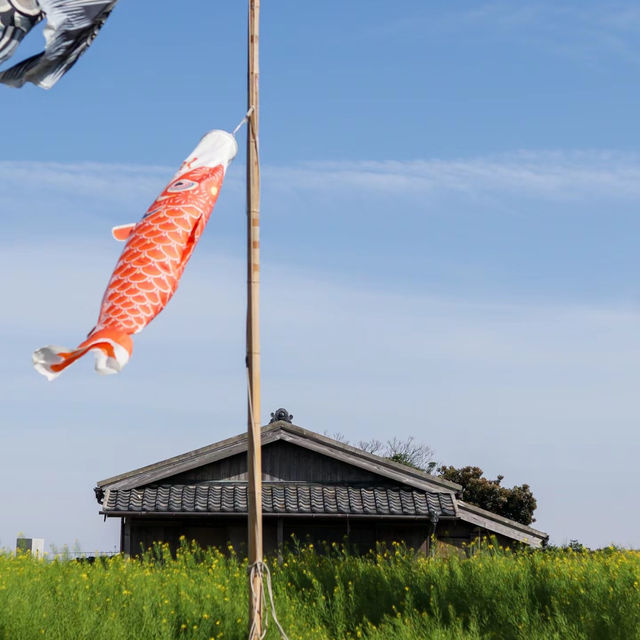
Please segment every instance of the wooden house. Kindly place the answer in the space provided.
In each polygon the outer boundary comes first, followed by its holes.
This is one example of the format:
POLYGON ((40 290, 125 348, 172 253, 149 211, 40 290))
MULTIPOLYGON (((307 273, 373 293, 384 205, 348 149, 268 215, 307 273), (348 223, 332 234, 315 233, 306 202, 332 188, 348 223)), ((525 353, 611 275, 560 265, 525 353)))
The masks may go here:
MULTIPOLYGON (((416 550, 427 552, 432 534, 441 542, 459 547, 485 535, 494 535, 504 543, 521 542, 538 548, 548 539, 547 534, 464 502, 459 485, 367 452, 292 424, 286 410, 278 410, 273 421, 262 430, 264 553, 275 552, 294 537, 302 541, 342 542, 346 539, 356 548, 367 550, 379 542, 402 541, 416 550)), ((247 436, 243 434, 175 457, 98 482, 95 492, 104 517, 121 518, 121 551, 132 555, 158 541, 167 542, 175 549, 181 535, 202 545, 224 547, 229 543, 241 551, 246 548, 247 524, 247 436)))

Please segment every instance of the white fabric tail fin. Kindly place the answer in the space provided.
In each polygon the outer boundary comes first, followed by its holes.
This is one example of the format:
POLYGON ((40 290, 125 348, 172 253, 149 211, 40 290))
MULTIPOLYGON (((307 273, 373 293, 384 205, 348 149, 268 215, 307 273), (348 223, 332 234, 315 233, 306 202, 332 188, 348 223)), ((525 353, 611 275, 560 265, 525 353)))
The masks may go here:
POLYGON ((130 336, 120 331, 105 328, 91 334, 89 338, 79 345, 77 349, 73 350, 53 345, 46 346, 33 352, 33 367, 50 381, 54 380, 67 367, 90 351, 94 351, 95 359, 95 370, 102 375, 118 373, 127 363, 133 350, 133 342, 130 336))

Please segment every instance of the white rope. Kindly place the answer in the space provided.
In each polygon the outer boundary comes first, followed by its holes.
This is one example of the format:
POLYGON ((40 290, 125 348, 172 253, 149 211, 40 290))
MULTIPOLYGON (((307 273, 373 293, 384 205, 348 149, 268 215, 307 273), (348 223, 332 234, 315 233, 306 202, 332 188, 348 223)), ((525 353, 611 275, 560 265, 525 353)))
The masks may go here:
MULTIPOLYGON (((251 599, 255 602, 257 598, 254 588, 254 580, 257 575, 262 582, 265 572, 267 579, 267 591, 269 598, 271 614, 283 640, 289 640, 277 618, 272 588, 271 576, 268 566, 264 562, 260 561, 249 566, 248 570, 251 593, 251 599)), ((267 632, 269 619, 269 610, 266 605, 265 591, 263 587, 261 597, 262 610, 264 611, 263 624, 263 629, 259 639, 264 640, 267 632)), ((253 640, 257 630, 258 619, 256 615, 253 621, 249 633, 249 640, 253 640)))
POLYGON ((236 134, 245 123, 247 123, 249 117, 250 117, 254 110, 254 106, 251 106, 244 117, 243 118, 235 128, 232 133, 233 136, 237 135, 236 134))

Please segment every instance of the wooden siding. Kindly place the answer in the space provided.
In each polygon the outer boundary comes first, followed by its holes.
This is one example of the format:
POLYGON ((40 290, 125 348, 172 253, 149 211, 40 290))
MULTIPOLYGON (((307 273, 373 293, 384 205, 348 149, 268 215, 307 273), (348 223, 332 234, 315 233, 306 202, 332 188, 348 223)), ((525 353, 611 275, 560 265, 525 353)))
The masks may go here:
MULTIPOLYGON (((288 442, 318 455, 333 459, 371 474, 376 478, 386 478, 388 482, 406 485, 422 490, 455 493, 461 491, 461 486, 404 465, 374 455, 286 422, 277 422, 262 429, 262 447, 263 451, 271 444, 279 441, 288 442)), ((150 465, 97 482, 98 487, 105 489, 129 489, 162 484, 171 478, 234 456, 246 452, 247 440, 246 433, 241 435, 150 465)))
MULTIPOLYGON (((294 544, 294 540, 304 543, 313 542, 320 552, 325 544, 334 542, 340 544, 347 542, 353 551, 364 553, 380 544, 391 545, 393 541, 402 542, 419 553, 427 553, 432 525, 426 521, 402 522, 364 519, 347 521, 323 520, 308 518, 292 519, 272 517, 264 520, 264 550, 267 555, 277 554, 280 548, 294 544)), ((214 546, 224 551, 230 544, 240 556, 246 554, 247 530, 246 519, 230 517, 222 519, 194 518, 188 520, 178 519, 167 519, 131 518, 127 517, 122 528, 122 551, 130 555, 136 555, 152 546, 154 542, 167 542, 173 553, 178 548, 180 536, 184 535, 187 540, 196 540, 201 547, 214 546)))
MULTIPOLYGON (((298 482, 328 484, 356 483, 360 482, 381 485, 390 485, 389 479, 338 460, 284 441, 277 441, 262 447, 263 482, 298 482)), ((190 484, 211 481, 247 481, 247 470, 246 453, 240 453, 224 459, 163 479, 161 484, 190 484)))

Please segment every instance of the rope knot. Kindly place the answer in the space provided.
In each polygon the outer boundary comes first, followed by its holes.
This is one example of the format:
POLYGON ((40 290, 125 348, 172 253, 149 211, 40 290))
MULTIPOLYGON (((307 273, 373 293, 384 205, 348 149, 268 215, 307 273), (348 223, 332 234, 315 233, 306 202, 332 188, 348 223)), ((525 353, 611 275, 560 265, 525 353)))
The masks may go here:
MULTIPOLYGON (((267 583, 267 591, 269 599, 271 614, 274 622, 278 629, 283 640, 289 640, 277 618, 272 588, 271 575, 267 564, 262 561, 258 561, 247 566, 247 572, 249 579, 252 602, 256 602, 258 595, 255 590, 254 583, 255 578, 262 580, 264 575, 266 575, 267 583)), ((264 584, 260 594, 262 609, 265 613, 263 622, 264 622, 260 639, 263 640, 266 635, 268 626, 268 612, 264 584)), ((249 640, 255 638, 257 621, 254 618, 249 634, 249 640)))

